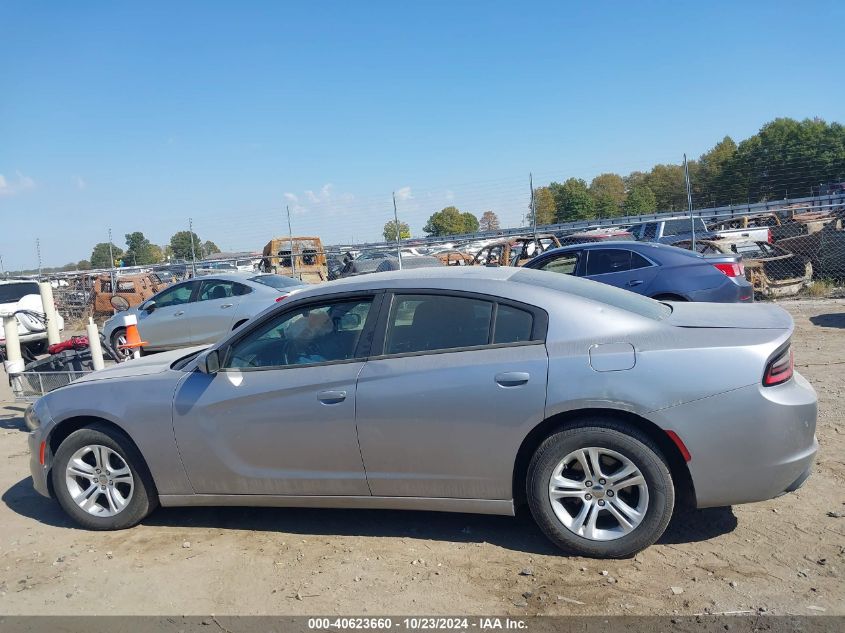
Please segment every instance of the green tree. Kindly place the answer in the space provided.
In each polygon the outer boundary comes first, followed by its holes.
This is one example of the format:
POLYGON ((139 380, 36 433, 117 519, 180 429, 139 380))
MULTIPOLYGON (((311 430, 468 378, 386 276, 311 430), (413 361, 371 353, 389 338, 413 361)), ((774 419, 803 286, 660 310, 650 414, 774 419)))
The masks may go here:
POLYGON ((586 182, 582 179, 570 178, 562 184, 554 182, 549 185, 555 201, 557 222, 563 222, 593 218, 595 214, 594 203, 589 193, 586 182))
POLYGON ((195 233, 188 231, 179 231, 172 236, 170 240, 170 247, 173 258, 190 260, 192 256, 192 236, 193 238, 193 249, 196 256, 199 257, 200 246, 202 242, 195 233))
POLYGON ((589 188, 589 192, 594 201, 595 211, 598 218, 606 218, 620 215, 621 211, 626 195, 625 183, 622 177, 617 174, 611 173, 604 173, 594 178, 590 184, 589 188))
MULTIPOLYGON (((686 210, 687 204, 686 186, 683 165, 660 164, 654 166, 645 179, 645 183, 655 196, 657 209, 661 211, 675 211, 686 210)), ((694 168, 690 162, 690 169, 694 168)))
POLYGON ((624 203, 623 209, 625 215, 641 215, 655 212, 657 210, 656 197, 649 187, 645 185, 636 185, 628 194, 624 203))
POLYGON ((409 239, 411 236, 410 228, 407 223, 399 221, 397 225, 396 220, 390 220, 383 226, 383 236, 386 242, 394 242, 398 239, 409 239), (398 226, 398 238, 397 235, 397 226, 398 226))
POLYGON ((125 236, 127 248, 124 258, 128 265, 141 265, 154 264, 160 262, 161 258, 155 249, 153 244, 146 238, 142 232, 137 231, 126 235, 125 236))
POLYGON ((477 231, 479 226, 478 219, 472 214, 468 212, 461 213, 455 206, 449 206, 436 213, 432 214, 423 229, 427 233, 432 236, 439 236, 463 234, 477 231))
MULTIPOLYGON (((536 187, 534 193, 534 206, 537 216, 537 225, 546 225, 555 223, 556 212, 555 199, 549 187, 536 187)), ((530 203, 529 204, 529 211, 528 218, 529 224, 534 224, 530 203)))
POLYGON ((201 247, 203 256, 206 257, 212 254, 220 253, 221 249, 213 242, 208 240, 203 243, 201 247))
POLYGON ((690 179, 694 198, 700 202, 702 206, 709 206, 717 204, 717 189, 720 175, 733 159, 737 151, 737 145, 730 136, 726 136, 710 150, 699 157, 696 177, 690 179))
POLYGON ((89 260, 84 259, 79 261, 76 265, 76 269, 82 271, 87 270, 91 270, 92 266, 89 260))
MULTIPOLYGON (((110 268, 115 265, 110 256, 109 243, 97 243, 93 249, 90 259, 90 263, 92 267, 97 269, 106 268, 110 268)), ((123 249, 111 243, 111 251, 115 260, 120 259, 123 255, 123 249)))
POLYGON ((480 223, 477 217, 473 214, 469 212, 463 212, 461 216, 463 224, 463 233, 474 233, 478 231, 480 227, 480 223))
POLYGON ((488 210, 483 213, 479 221, 479 229, 483 231, 494 231, 500 229, 500 222, 496 213, 491 210, 488 210))

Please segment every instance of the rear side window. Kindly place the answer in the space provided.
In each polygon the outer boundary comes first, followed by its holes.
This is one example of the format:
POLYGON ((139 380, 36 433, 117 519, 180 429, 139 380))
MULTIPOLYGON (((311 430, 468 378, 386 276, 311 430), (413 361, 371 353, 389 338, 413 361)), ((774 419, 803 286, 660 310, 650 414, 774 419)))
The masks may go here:
POLYGON ((434 295, 395 295, 390 312, 385 348, 385 354, 400 354, 486 345, 489 340, 490 328, 494 303, 465 297, 434 295))
POLYGON ((519 342, 532 340, 533 322, 533 315, 527 311, 507 305, 499 304, 496 313, 494 337, 493 342, 499 344, 519 342))
POLYGON ((586 276, 628 271, 631 267, 631 251, 616 249, 598 249, 588 251, 588 256, 586 268, 586 276))
POLYGON ((657 233, 658 225, 655 223, 649 223, 645 225, 643 232, 643 237, 642 239, 646 241, 655 239, 657 237, 657 233))
POLYGON ((631 252, 631 269, 633 270, 648 267, 652 265, 650 261, 636 252, 631 252))
POLYGON ((578 262, 578 252, 573 253, 566 253, 554 258, 544 263, 539 269, 542 270, 570 275, 574 275, 576 271, 578 262))

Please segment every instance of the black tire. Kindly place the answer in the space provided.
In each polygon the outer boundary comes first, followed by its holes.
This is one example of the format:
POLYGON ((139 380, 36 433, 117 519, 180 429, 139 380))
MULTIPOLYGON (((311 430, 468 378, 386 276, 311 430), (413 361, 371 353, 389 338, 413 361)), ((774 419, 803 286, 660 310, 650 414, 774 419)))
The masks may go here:
POLYGON ((57 451, 51 472, 54 493, 59 503, 69 516, 83 527, 92 530, 118 530, 132 527, 144 519, 158 504, 158 498, 153 481, 145 462, 139 452, 128 438, 121 432, 104 424, 93 424, 73 432, 62 442, 57 451), (129 468, 133 478, 133 491, 128 503, 122 510, 113 516, 103 517, 93 515, 80 508, 73 499, 68 489, 65 474, 68 463, 75 452, 90 444, 104 446, 116 452, 129 468))
POLYGON ((526 484, 527 499, 532 514, 538 525, 550 540, 562 549, 578 555, 599 558, 622 558, 634 555, 657 541, 666 529, 671 518, 675 501, 675 490, 670 470, 658 447, 647 435, 612 418, 591 417, 550 435, 536 450, 529 465, 526 484), (612 540, 592 540, 573 532, 558 518, 552 505, 549 489, 553 469, 569 454, 579 449, 593 447, 611 450, 627 458, 642 474, 648 489, 648 504, 641 522, 630 532, 612 540))

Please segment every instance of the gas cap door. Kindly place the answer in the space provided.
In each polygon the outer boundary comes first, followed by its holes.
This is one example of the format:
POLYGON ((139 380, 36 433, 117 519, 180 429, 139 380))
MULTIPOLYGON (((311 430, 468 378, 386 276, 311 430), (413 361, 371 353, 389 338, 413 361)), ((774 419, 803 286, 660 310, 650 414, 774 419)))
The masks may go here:
POLYGON ((636 360, 635 348, 630 343, 622 342, 615 343, 596 344, 590 347, 589 354, 591 367, 594 371, 601 372, 630 370, 635 366, 636 360))

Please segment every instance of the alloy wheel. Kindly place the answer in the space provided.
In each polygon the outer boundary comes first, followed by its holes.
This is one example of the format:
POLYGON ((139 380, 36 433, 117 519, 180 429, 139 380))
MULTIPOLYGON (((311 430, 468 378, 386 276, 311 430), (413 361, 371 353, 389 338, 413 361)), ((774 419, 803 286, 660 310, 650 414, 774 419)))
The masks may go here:
POLYGON ((571 532, 586 539, 597 541, 611 541, 629 534, 641 524, 648 510, 649 496, 648 487, 641 471, 630 459, 613 450, 597 447, 587 447, 573 451, 564 457, 553 469, 549 482, 549 496, 554 513, 560 522, 571 532))
POLYGON ((65 471, 65 479, 68 492, 75 503, 88 514, 101 517, 112 517, 121 512, 131 501, 134 490, 134 480, 131 470, 123 457, 117 452, 105 446, 99 445, 87 445, 78 450, 71 456, 65 471))

